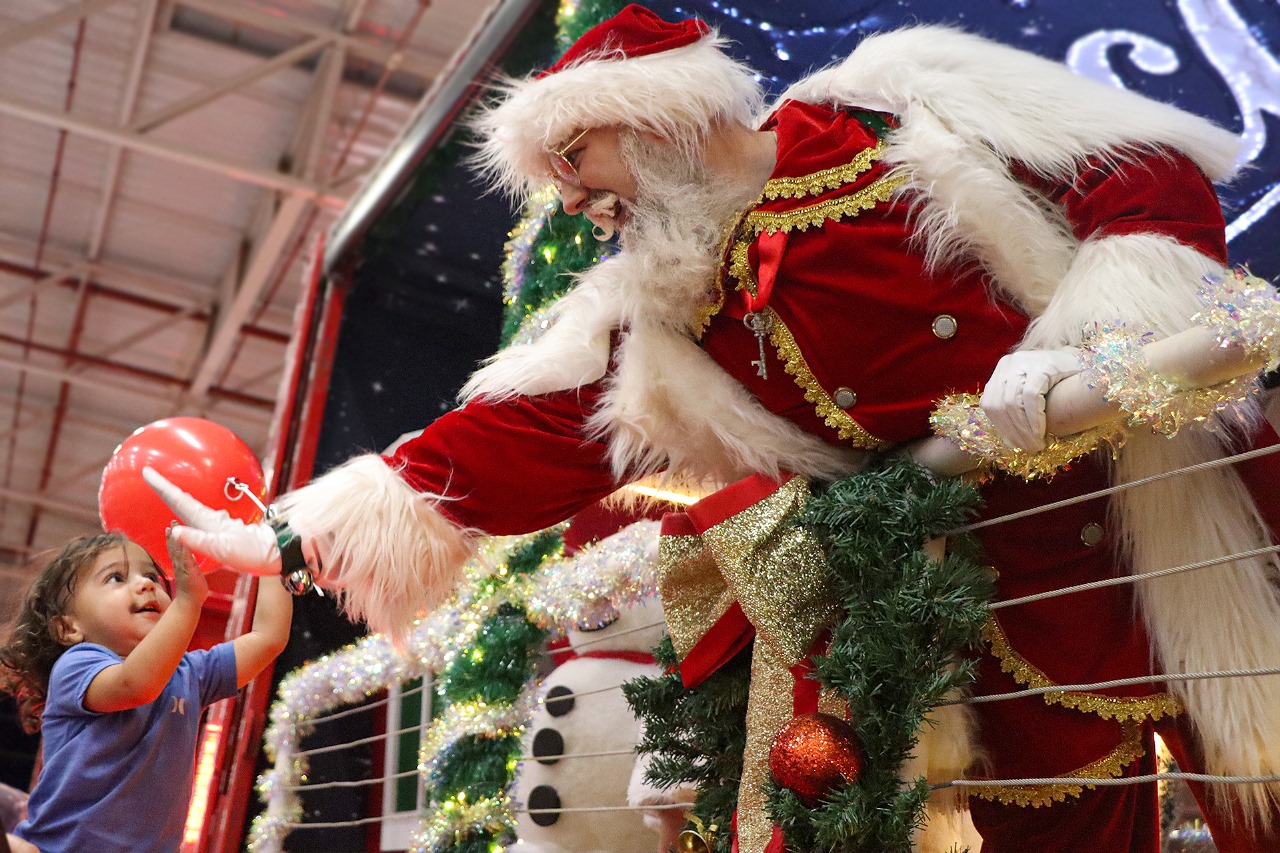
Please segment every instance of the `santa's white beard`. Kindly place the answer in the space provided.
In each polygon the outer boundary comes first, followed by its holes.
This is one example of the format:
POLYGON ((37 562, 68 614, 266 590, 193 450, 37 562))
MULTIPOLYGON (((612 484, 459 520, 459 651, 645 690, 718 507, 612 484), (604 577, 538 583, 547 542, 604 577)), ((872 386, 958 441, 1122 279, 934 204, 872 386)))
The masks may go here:
POLYGON ((636 202, 620 202, 617 209, 626 211, 620 238, 622 250, 616 259, 634 267, 627 279, 634 284, 636 299, 631 300, 648 320, 686 330, 698 312, 714 298, 724 234, 760 189, 735 185, 711 174, 698 158, 665 143, 628 133, 621 140, 621 156, 637 183, 636 202))

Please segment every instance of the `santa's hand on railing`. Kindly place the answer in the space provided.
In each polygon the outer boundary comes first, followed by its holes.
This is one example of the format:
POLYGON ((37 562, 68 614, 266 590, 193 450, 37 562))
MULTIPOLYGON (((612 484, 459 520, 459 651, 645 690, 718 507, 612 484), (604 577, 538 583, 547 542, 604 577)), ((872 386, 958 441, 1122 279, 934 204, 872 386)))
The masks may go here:
POLYGON ((1028 350, 1013 352, 1001 358, 985 386, 980 402, 997 434, 1007 446, 1032 454, 1046 447, 1046 397, 1051 388, 1062 380, 1081 371, 1079 351, 1072 348, 1047 350, 1028 350))
POLYGON ((281 573, 281 556, 275 530, 267 523, 247 524, 230 516, 225 510, 215 510, 201 503, 148 466, 143 471, 144 478, 183 523, 174 528, 174 538, 192 550, 217 560, 232 570, 258 576, 277 575, 281 573))

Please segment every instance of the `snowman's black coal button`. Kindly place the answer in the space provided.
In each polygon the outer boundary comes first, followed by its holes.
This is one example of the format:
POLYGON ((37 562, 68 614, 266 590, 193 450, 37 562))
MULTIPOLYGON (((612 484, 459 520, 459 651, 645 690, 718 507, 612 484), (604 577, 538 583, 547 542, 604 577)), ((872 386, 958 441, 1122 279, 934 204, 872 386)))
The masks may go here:
POLYGON ((528 808, 531 812, 530 816, 534 823, 544 827, 553 825, 558 821, 561 802, 557 792, 554 788, 548 785, 539 785, 530 791, 528 798, 528 808), (539 811, 541 810, 555 810, 553 811, 539 811))
POLYGON ((566 715, 573 709, 575 702, 573 691, 569 687, 562 685, 555 685, 548 691, 545 702, 546 711, 554 717, 558 717, 566 715))
POLYGON ((548 765, 557 763, 564 753, 564 739, 557 730, 549 728, 543 728, 536 731, 532 743, 532 754, 541 764, 548 765))

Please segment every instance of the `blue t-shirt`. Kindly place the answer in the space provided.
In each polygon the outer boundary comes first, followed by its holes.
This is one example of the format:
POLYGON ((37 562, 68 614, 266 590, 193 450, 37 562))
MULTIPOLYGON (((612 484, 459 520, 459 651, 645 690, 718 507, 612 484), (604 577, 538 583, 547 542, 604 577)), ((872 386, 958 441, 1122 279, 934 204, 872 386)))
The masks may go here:
POLYGON ((120 656, 100 645, 82 642, 66 651, 54 665, 42 718, 43 766, 28 804, 29 817, 13 831, 45 853, 170 853, 179 850, 191 793, 201 708, 237 693, 234 651, 230 642, 185 655, 159 698, 148 704, 124 711, 97 713, 84 709, 85 694, 94 677, 106 667, 123 662, 120 656))

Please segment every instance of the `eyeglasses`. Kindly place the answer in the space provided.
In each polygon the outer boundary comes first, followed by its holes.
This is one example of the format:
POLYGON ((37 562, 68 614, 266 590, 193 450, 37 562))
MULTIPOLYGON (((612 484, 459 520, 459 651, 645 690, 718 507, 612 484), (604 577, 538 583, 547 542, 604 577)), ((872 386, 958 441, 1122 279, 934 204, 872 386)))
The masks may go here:
POLYGON ((554 175, 564 182, 573 186, 581 186, 581 180, 576 166, 565 155, 588 133, 589 128, 581 131, 560 149, 547 152, 548 162, 554 175))

